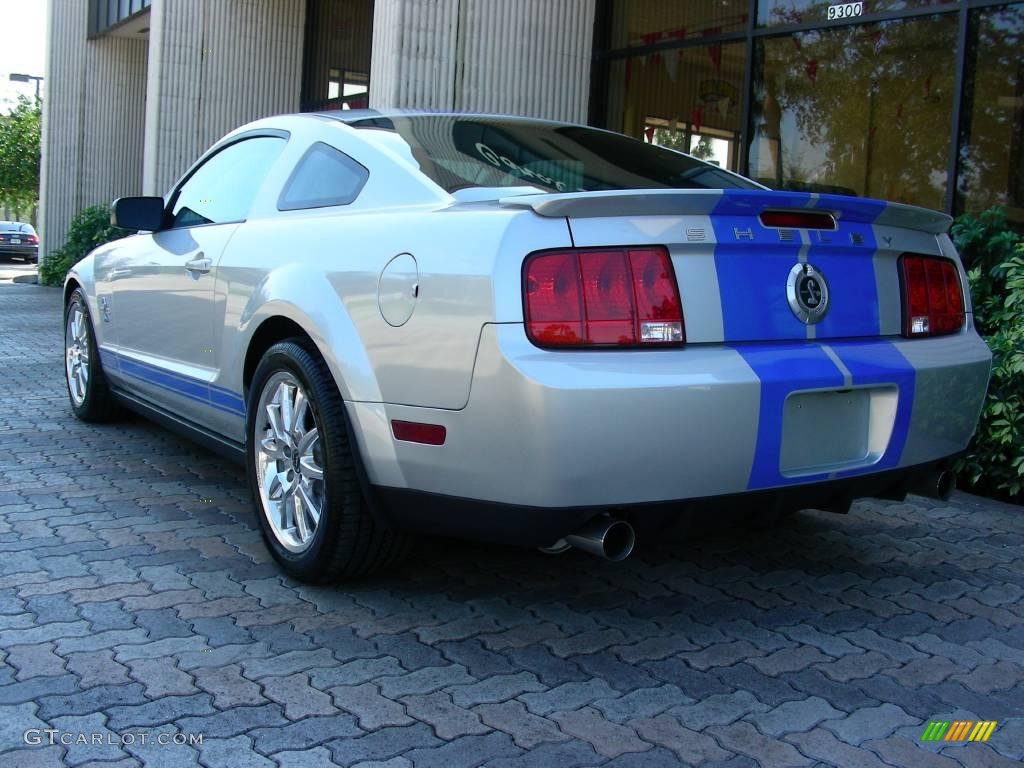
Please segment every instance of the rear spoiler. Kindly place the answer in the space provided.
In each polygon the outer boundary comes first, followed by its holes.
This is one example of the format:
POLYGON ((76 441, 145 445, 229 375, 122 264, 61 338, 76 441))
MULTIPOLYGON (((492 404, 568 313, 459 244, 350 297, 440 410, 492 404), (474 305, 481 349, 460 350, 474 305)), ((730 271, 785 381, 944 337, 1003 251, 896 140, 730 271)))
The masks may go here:
POLYGON ((838 220, 898 227, 936 234, 947 233, 953 218, 943 213, 905 204, 834 195, 782 191, 690 189, 642 189, 522 195, 500 198, 501 206, 530 208, 538 215, 555 218, 598 218, 624 216, 745 215, 755 216, 764 210, 789 210, 810 209, 830 212, 838 220))

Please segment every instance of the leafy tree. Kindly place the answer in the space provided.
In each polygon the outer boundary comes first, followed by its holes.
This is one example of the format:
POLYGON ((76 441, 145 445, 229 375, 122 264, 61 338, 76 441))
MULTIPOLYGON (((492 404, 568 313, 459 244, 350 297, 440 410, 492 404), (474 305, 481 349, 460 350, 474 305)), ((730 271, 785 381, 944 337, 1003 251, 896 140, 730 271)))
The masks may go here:
POLYGON ((654 134, 655 144, 667 148, 683 152, 687 152, 686 139, 687 137, 685 131, 676 131, 665 128, 656 128, 654 134))
POLYGON ((687 146, 688 135, 683 131, 675 131, 665 128, 657 128, 654 135, 656 145, 687 153, 696 158, 706 160, 714 157, 714 150, 711 137, 699 135, 697 144, 690 150, 687 146))
POLYGON ((22 210, 28 209, 35 205, 39 197, 41 108, 38 101, 20 97, 17 105, 8 115, 0 115, 0 207, 22 210))
POLYGON ((696 145, 693 149, 690 154, 698 159, 709 160, 713 158, 714 154, 714 149, 711 137, 707 136, 701 135, 696 145))
POLYGON ((901 21, 824 28, 766 40, 759 46, 752 119, 755 132, 756 163, 753 172, 772 186, 784 186, 793 181, 839 187, 864 195, 940 208, 944 205, 949 142, 949 119, 954 87, 956 16, 950 15, 901 21), (797 160, 812 175, 803 178, 796 176, 792 161, 797 160), (798 158, 789 156, 795 151, 804 153, 798 158))
POLYGON ((1024 47, 1024 6, 1016 5, 973 12, 972 28, 976 40, 970 47, 965 67, 964 140, 960 150, 960 167, 957 182, 962 205, 971 212, 998 206, 1010 206, 1017 228, 1021 227, 1024 204, 1024 142, 1020 139, 1024 126, 1024 114, 1019 105, 1020 95, 1024 86, 1024 68, 1021 64, 1024 47))
POLYGON ((993 209, 976 216, 966 215, 958 218, 951 232, 968 269, 976 326, 993 353, 992 376, 977 433, 957 467, 962 478, 978 492, 1018 501, 1024 498, 1024 240, 1008 226, 1005 210, 993 209))
POLYGON ((69 269, 94 249, 101 245, 130 235, 130 231, 113 227, 110 221, 110 208, 106 205, 95 205, 81 210, 70 222, 66 241, 62 246, 49 254, 41 263, 39 269, 40 282, 47 285, 61 285, 69 269))

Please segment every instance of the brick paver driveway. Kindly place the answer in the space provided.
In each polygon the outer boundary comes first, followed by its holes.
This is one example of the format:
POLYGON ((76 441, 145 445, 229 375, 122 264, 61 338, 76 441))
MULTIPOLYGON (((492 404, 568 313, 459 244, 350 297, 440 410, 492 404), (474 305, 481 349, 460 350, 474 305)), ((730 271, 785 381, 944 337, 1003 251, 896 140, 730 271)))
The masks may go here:
POLYGON ((102 765, 309 766, 371 764, 378 766, 610 766, 741 765, 936 766, 1016 764, 1024 749, 1024 520, 1019 509, 960 494, 951 504, 862 502, 846 517, 807 511, 775 531, 732 525, 645 547, 624 564, 612 565, 577 553, 556 557, 508 548, 426 541, 405 568, 375 582, 340 588, 310 588, 281 577, 259 540, 241 470, 141 420, 91 427, 71 420, 62 379, 58 291, 18 285, 0 288, 0 361, 4 376, 0 422, 0 731, 1 765, 102 765), (918 740, 928 720, 998 720, 989 743, 922 745, 918 740), (25 745, 25 729, 57 729, 55 744, 25 745), (202 745, 160 745, 159 736, 202 733, 202 745))

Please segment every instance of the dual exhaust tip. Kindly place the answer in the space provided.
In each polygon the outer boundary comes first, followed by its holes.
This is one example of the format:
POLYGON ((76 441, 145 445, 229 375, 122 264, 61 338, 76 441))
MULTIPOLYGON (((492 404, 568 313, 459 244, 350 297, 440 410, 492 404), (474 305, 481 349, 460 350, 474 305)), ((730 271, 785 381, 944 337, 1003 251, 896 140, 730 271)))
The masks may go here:
POLYGON ((921 476, 909 487, 910 491, 919 495, 944 501, 948 501, 956 487, 955 473, 947 469, 936 469, 921 476))
MULTIPOLYGON (((598 515, 575 532, 564 537, 553 545, 542 550, 549 553, 559 553, 574 548, 615 563, 624 560, 633 552, 636 539, 634 530, 630 523, 604 515, 598 515)), ((911 487, 911 491, 920 495, 945 501, 949 499, 956 487, 955 474, 946 468, 927 473, 916 480, 911 487)))
POLYGON ((615 562, 625 560, 633 551, 635 544, 635 533, 633 528, 628 522, 603 515, 594 518, 572 534, 566 536, 551 546, 541 550, 551 554, 564 552, 571 548, 575 548, 601 558, 615 562))

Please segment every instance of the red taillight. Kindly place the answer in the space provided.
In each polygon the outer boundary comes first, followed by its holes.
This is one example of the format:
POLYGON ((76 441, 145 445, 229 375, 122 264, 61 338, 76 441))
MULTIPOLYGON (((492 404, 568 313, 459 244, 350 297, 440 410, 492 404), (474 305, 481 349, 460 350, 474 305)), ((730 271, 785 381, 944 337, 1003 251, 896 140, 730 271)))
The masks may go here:
POLYGON ((943 335, 959 331, 965 323, 965 313, 959 272, 954 262, 947 259, 907 254, 900 256, 900 266, 903 306, 903 335, 911 337, 943 335))
POLYGON ((38 245, 39 241, 38 237, 33 234, 29 234, 26 238, 26 242, 31 245, 38 245))
POLYGON ((670 257, 663 245, 623 248, 586 248, 544 252, 528 257, 524 267, 524 312, 528 337, 540 347, 559 347, 680 345, 685 341, 681 303, 670 257))
POLYGON ((766 227, 782 228, 835 230, 836 226, 835 219, 830 213, 809 211, 790 211, 781 210, 777 211, 765 211, 760 214, 761 224, 766 227))
POLYGON ((419 443, 438 446, 443 445, 446 439, 446 428, 442 425, 412 422, 397 420, 392 420, 392 431, 396 440, 419 443))

